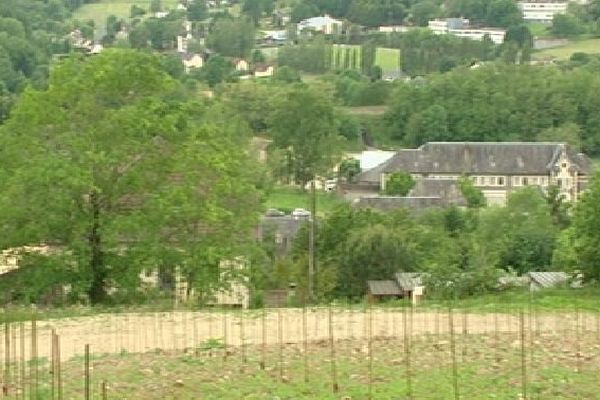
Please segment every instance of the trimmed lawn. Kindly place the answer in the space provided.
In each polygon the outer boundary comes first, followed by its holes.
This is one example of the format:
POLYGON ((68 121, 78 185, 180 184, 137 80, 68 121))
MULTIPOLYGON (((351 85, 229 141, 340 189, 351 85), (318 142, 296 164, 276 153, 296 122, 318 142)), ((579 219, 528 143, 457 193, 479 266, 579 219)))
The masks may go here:
POLYGON ((544 50, 534 53, 534 58, 538 58, 555 57, 561 60, 566 60, 570 58, 573 53, 580 52, 595 54, 600 54, 600 39, 588 39, 584 40, 572 41, 568 45, 544 50))
MULTIPOLYGON (((114 15, 118 18, 128 20, 130 16, 130 10, 132 5, 137 5, 147 10, 149 10, 150 0, 102 0, 98 2, 86 4, 78 8, 73 15, 73 19, 83 21, 94 20, 96 28, 96 38, 98 39, 104 36, 106 20, 109 15, 114 15)), ((178 0, 162 0, 163 9, 174 9, 178 3, 178 0)))
POLYGON ((395 71, 400 69, 400 49, 381 48, 377 48, 376 53, 375 64, 382 68, 383 72, 390 71, 395 71))
MULTIPOLYGON (((296 208, 301 208, 310 209, 309 192, 295 188, 285 187, 276 187, 271 190, 268 196, 266 203, 266 208, 276 208, 284 211, 289 212, 296 208)), ((316 203, 318 215, 329 212, 338 205, 343 203, 344 201, 335 194, 317 190, 317 199, 316 203)))

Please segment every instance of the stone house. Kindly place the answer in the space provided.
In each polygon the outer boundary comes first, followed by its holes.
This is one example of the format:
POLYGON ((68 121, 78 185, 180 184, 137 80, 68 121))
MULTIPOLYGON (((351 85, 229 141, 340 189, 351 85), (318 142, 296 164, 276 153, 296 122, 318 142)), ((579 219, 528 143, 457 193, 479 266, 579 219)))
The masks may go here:
MULTIPOLYGON (((577 201, 586 186, 593 169, 593 163, 587 156, 576 151, 565 143, 543 142, 429 142, 416 149, 404 149, 399 151, 389 160, 368 171, 361 173, 356 179, 361 188, 369 187, 376 193, 384 190, 388 178, 393 173, 403 171, 411 174, 419 186, 422 182, 439 180, 456 181, 462 176, 469 177, 477 188, 482 191, 489 205, 505 205, 508 193, 526 186, 538 186, 544 191, 551 185, 557 185, 566 201, 577 201)), ((450 188, 446 196, 455 197, 450 188)))

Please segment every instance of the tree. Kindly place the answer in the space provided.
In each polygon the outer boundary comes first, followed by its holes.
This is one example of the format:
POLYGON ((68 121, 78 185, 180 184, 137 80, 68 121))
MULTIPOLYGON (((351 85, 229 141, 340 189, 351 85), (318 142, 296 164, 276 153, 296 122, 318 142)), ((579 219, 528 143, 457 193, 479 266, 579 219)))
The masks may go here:
POLYGON ((202 21, 208 17, 208 8, 205 0, 195 0, 187 6, 187 16, 190 21, 202 21))
POLYGON ((273 80, 275 81, 287 83, 296 83, 301 82, 301 75, 296 71, 292 68, 284 65, 276 70, 273 76, 273 80))
POLYGON ((492 0, 489 4, 487 8, 486 22, 488 26, 494 26, 507 28, 511 26, 518 25, 523 21, 522 13, 517 4, 511 0, 492 0))
POLYGON ((339 168, 339 176, 347 182, 353 182, 356 175, 358 175, 361 171, 360 164, 359 160, 353 159, 345 159, 340 163, 339 168))
POLYGON ((415 186, 416 182, 409 173, 402 171, 392 173, 385 183, 384 194, 392 196, 407 196, 411 189, 415 186))
POLYGON ((203 81, 207 82, 210 87, 214 87, 218 84, 222 82, 231 80, 234 73, 234 68, 231 63, 222 57, 218 55, 212 57, 206 62, 202 68, 197 71, 196 75, 203 81))
POLYGON ((179 84, 163 72, 160 57, 132 51, 111 50, 89 59, 71 58, 53 68, 49 89, 40 91, 29 90, 22 97, 0 133, 2 164, 0 171, 3 187, 0 199, 1 248, 43 243, 54 246, 63 266, 78 278, 73 290, 84 289, 93 303, 106 301, 109 287, 120 289, 138 281, 139 274, 143 268, 173 267, 177 265, 190 274, 203 275, 208 283, 210 268, 221 257, 234 257, 246 239, 251 239, 251 226, 256 223, 259 197, 248 174, 256 173, 246 160, 235 124, 229 125, 224 121, 211 121, 211 116, 222 115, 220 111, 204 110, 182 98, 179 84), (225 231, 234 238, 225 240, 225 231))
POLYGON ((565 14, 555 14, 552 23, 551 32, 555 35, 562 37, 569 37, 576 36, 584 32, 584 27, 582 27, 580 22, 574 16, 565 14))
POLYGON ((246 14, 254 23, 257 27, 259 25, 260 19, 263 13, 263 0, 244 0, 242 8, 242 13, 246 14))
POLYGON ((339 138, 337 134, 337 120, 333 102, 319 89, 301 84, 296 84, 279 94, 274 99, 271 105, 273 111, 269 120, 275 146, 289 152, 290 175, 303 187, 306 183, 320 174, 327 174, 334 164, 339 152, 339 138))
POLYGON ((478 208, 485 207, 486 203, 485 197, 481 191, 475 187, 473 183, 469 178, 465 177, 461 177, 458 182, 461 193, 466 200, 469 208, 478 208))
POLYGON ((162 11, 162 1, 160 0, 151 0, 149 9, 151 13, 156 13, 162 11))
POLYGON ((223 56, 247 58, 254 46, 255 40, 255 32, 253 23, 247 19, 241 18, 236 20, 230 19, 221 19, 216 22, 211 32, 207 38, 207 43, 208 47, 214 50, 223 56))
POLYGON ((429 20, 434 19, 439 16, 440 12, 440 7, 435 3, 431 1, 421 1, 423 2, 418 2, 413 5, 410 10, 410 14, 412 15, 412 19, 415 24, 421 26, 427 26, 429 20))
POLYGON ((598 228, 600 225, 600 173, 596 172, 590 183, 589 187, 575 207, 573 222, 573 227, 574 247, 577 258, 579 268, 584 272, 585 280, 594 280, 598 281, 600 278, 600 265, 597 260, 600 260, 600 231, 598 228))
POLYGON ((581 140, 582 131, 581 127, 575 123, 566 123, 557 127, 551 127, 539 133, 536 139, 540 141, 557 142, 564 142, 569 144, 575 151, 581 151, 582 147, 582 138, 581 140))

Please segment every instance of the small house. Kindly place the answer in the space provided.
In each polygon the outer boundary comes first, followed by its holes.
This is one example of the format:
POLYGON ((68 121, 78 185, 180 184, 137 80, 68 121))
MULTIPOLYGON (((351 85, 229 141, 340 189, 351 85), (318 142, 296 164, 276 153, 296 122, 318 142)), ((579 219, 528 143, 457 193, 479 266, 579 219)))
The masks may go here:
POLYGON ((199 54, 195 53, 191 54, 189 53, 182 54, 182 62, 184 66, 185 73, 190 73, 192 70, 197 69, 202 67, 204 62, 203 57, 199 54))
POLYGON ((238 58, 236 58, 232 60, 233 67, 234 66, 236 71, 241 72, 245 72, 249 71, 250 67, 248 62, 246 60, 238 58))
POLYGON ((254 75, 257 78, 266 77, 270 77, 274 75, 274 67, 271 65, 259 64, 255 66, 254 75))

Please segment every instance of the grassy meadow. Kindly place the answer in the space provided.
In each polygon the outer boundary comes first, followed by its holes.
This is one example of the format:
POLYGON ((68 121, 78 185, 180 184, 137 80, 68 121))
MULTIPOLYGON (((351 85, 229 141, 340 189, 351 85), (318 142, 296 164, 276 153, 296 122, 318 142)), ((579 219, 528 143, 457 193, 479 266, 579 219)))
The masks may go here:
MULTIPOLYGON (((106 20, 109 15, 114 15, 118 18, 128 20, 130 16, 130 10, 132 5, 136 5, 148 10, 150 4, 150 0, 101 0, 97 2, 85 4, 77 9, 74 13, 73 19, 84 21, 93 20, 96 27, 96 37, 100 38, 104 35, 106 20)), ((173 9, 178 5, 178 0, 162 0, 163 9, 173 9)))
POLYGON ((600 54, 600 39, 586 39, 580 40, 573 41, 564 46, 542 50, 534 53, 533 57, 539 59, 543 58, 554 57, 560 60, 566 60, 570 58, 572 54, 579 52, 594 54, 600 54))
POLYGON ((395 71, 400 70, 400 49, 382 48, 377 48, 376 52, 375 65, 378 65, 382 69, 384 73, 388 71, 395 71))

